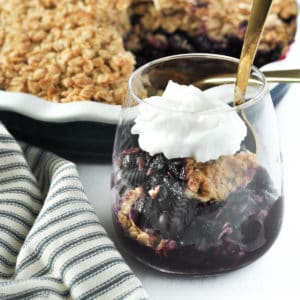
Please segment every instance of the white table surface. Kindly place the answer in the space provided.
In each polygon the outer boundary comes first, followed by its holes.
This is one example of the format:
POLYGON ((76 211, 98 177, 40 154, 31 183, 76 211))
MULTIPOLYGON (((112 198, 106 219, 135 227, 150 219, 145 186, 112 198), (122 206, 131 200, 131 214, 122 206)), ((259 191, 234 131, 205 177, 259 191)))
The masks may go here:
MULTIPOLYGON (((259 260, 247 267, 229 274, 205 279, 165 275, 150 269, 127 257, 125 259, 141 281, 152 299, 156 300, 165 299, 179 300, 186 299, 190 300, 199 299, 211 300, 228 299, 232 300, 239 299, 247 300, 274 299, 286 299, 291 300, 300 299, 300 214, 300 198, 298 192, 300 184, 300 84, 293 84, 284 98, 276 108, 284 162, 285 194, 285 209, 284 220, 281 232, 273 247, 259 260)), ((91 164, 78 163, 78 170, 86 193, 96 212, 112 239, 114 239, 111 217, 110 183, 111 165, 91 164)))

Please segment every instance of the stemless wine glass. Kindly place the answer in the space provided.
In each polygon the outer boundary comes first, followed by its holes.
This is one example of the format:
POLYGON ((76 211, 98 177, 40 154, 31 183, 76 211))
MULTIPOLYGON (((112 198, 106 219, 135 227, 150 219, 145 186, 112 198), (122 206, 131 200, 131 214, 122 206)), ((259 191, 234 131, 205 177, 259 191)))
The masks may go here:
MULTIPOLYGON (((121 115, 116 134, 113 156, 112 195, 113 218, 119 244, 123 250, 128 252, 141 262, 163 272, 196 275, 209 275, 231 271, 249 264, 264 254, 270 248, 278 234, 282 223, 283 200, 281 157, 276 125, 276 120, 272 101, 264 76, 257 68, 253 67, 246 97, 245 103, 234 108, 232 104, 234 88, 233 84, 210 87, 205 92, 207 104, 216 97, 229 104, 226 108, 197 112, 186 110, 183 104, 181 112, 170 107, 159 107, 159 101, 145 102, 145 98, 157 95, 161 95, 170 80, 185 85, 196 84, 208 77, 236 74, 238 64, 238 60, 230 57, 208 54, 187 54, 167 57, 149 63, 137 69, 130 79, 127 96, 121 115), (202 162, 192 157, 177 157, 170 159, 163 153, 150 154, 140 144, 139 135, 133 134, 132 127, 140 114, 154 109, 154 105, 157 114, 163 113, 166 118, 165 124, 158 126, 150 117, 143 120, 154 132, 148 142, 159 146, 161 139, 161 131, 167 132, 164 144, 170 139, 173 149, 185 147, 184 138, 191 134, 185 127, 186 120, 199 116, 209 122, 222 114, 223 120, 229 120, 232 113, 239 117, 247 126, 247 136, 240 144, 240 148, 233 154, 224 154, 217 158, 202 162), (167 123, 170 119, 179 121, 174 128, 167 123)), ((207 136, 205 140, 195 138, 192 142, 201 150, 207 146, 203 141, 209 141, 220 149, 210 148, 223 152, 222 142, 230 142, 230 137, 215 134, 214 130, 207 132, 204 125, 203 130, 207 136)), ((227 123, 215 126, 222 130, 227 123)), ((233 135, 237 128, 231 128, 233 135)))

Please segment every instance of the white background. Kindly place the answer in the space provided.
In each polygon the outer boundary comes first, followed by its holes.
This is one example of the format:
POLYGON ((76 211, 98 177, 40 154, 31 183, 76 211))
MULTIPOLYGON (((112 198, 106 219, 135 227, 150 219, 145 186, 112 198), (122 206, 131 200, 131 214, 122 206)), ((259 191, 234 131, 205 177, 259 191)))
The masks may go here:
MULTIPOLYGON (((232 300, 239 299, 247 300, 284 299, 292 300, 300 298, 300 197, 298 193, 300 189, 300 84, 292 84, 287 94, 276 108, 284 162, 285 195, 285 209, 283 226, 280 235, 271 249, 259 260, 247 267, 229 274, 204 279, 187 277, 181 277, 161 274, 134 261, 127 257, 124 258, 142 282, 150 297, 155 300, 167 299, 178 300, 186 299, 191 300, 197 299, 211 300, 228 299, 232 300)), ((114 239, 111 217, 110 183, 111 169, 110 165, 78 163, 79 174, 86 193, 96 212, 110 236, 114 239)), ((293 57, 295 65, 300 69, 300 54, 293 57)), ((298 42, 300 42, 300 36, 298 32, 298 42)))

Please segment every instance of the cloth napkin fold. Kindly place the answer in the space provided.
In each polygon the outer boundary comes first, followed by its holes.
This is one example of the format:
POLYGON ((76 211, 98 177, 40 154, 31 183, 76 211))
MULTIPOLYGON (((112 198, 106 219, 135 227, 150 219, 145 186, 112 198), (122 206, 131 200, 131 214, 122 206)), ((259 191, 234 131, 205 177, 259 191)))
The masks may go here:
POLYGON ((146 293, 137 278, 126 264, 107 235, 85 195, 74 164, 55 155, 25 144, 18 144, 0 123, 0 299, 109 299, 147 299, 146 293))

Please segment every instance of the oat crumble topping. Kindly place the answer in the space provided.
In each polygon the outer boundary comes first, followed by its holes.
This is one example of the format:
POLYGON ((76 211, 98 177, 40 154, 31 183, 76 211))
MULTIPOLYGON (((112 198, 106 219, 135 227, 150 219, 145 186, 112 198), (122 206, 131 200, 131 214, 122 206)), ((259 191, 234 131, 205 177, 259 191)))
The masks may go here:
POLYGON ((129 52, 125 51, 120 31, 128 26, 127 16, 121 14, 124 10, 123 1, 106 1, 88 0, 84 1, 64 0, 0 0, 0 88, 5 90, 30 93, 55 102, 66 102, 84 100, 92 100, 115 104, 121 104, 127 87, 127 81, 134 68, 134 56, 129 52), (120 16, 116 13, 120 10, 120 16))
POLYGON ((155 234, 150 230, 145 227, 143 231, 138 227, 130 216, 130 212, 131 208, 139 198, 143 196, 143 188, 137 188, 134 190, 130 190, 126 192, 122 199, 122 203, 118 212, 118 219, 124 231, 128 232, 129 237, 138 241, 142 245, 156 249, 156 251, 161 251, 169 242, 168 240, 164 239, 159 235, 155 234))
POLYGON ((185 169, 186 173, 187 186, 186 195, 193 198, 197 199, 202 202, 225 200, 231 192, 235 191, 239 188, 245 188, 252 180, 258 167, 259 167, 255 154, 248 151, 246 152, 241 152, 233 156, 222 156, 217 160, 210 161, 205 163, 199 163, 191 158, 186 159, 186 165, 185 169))

